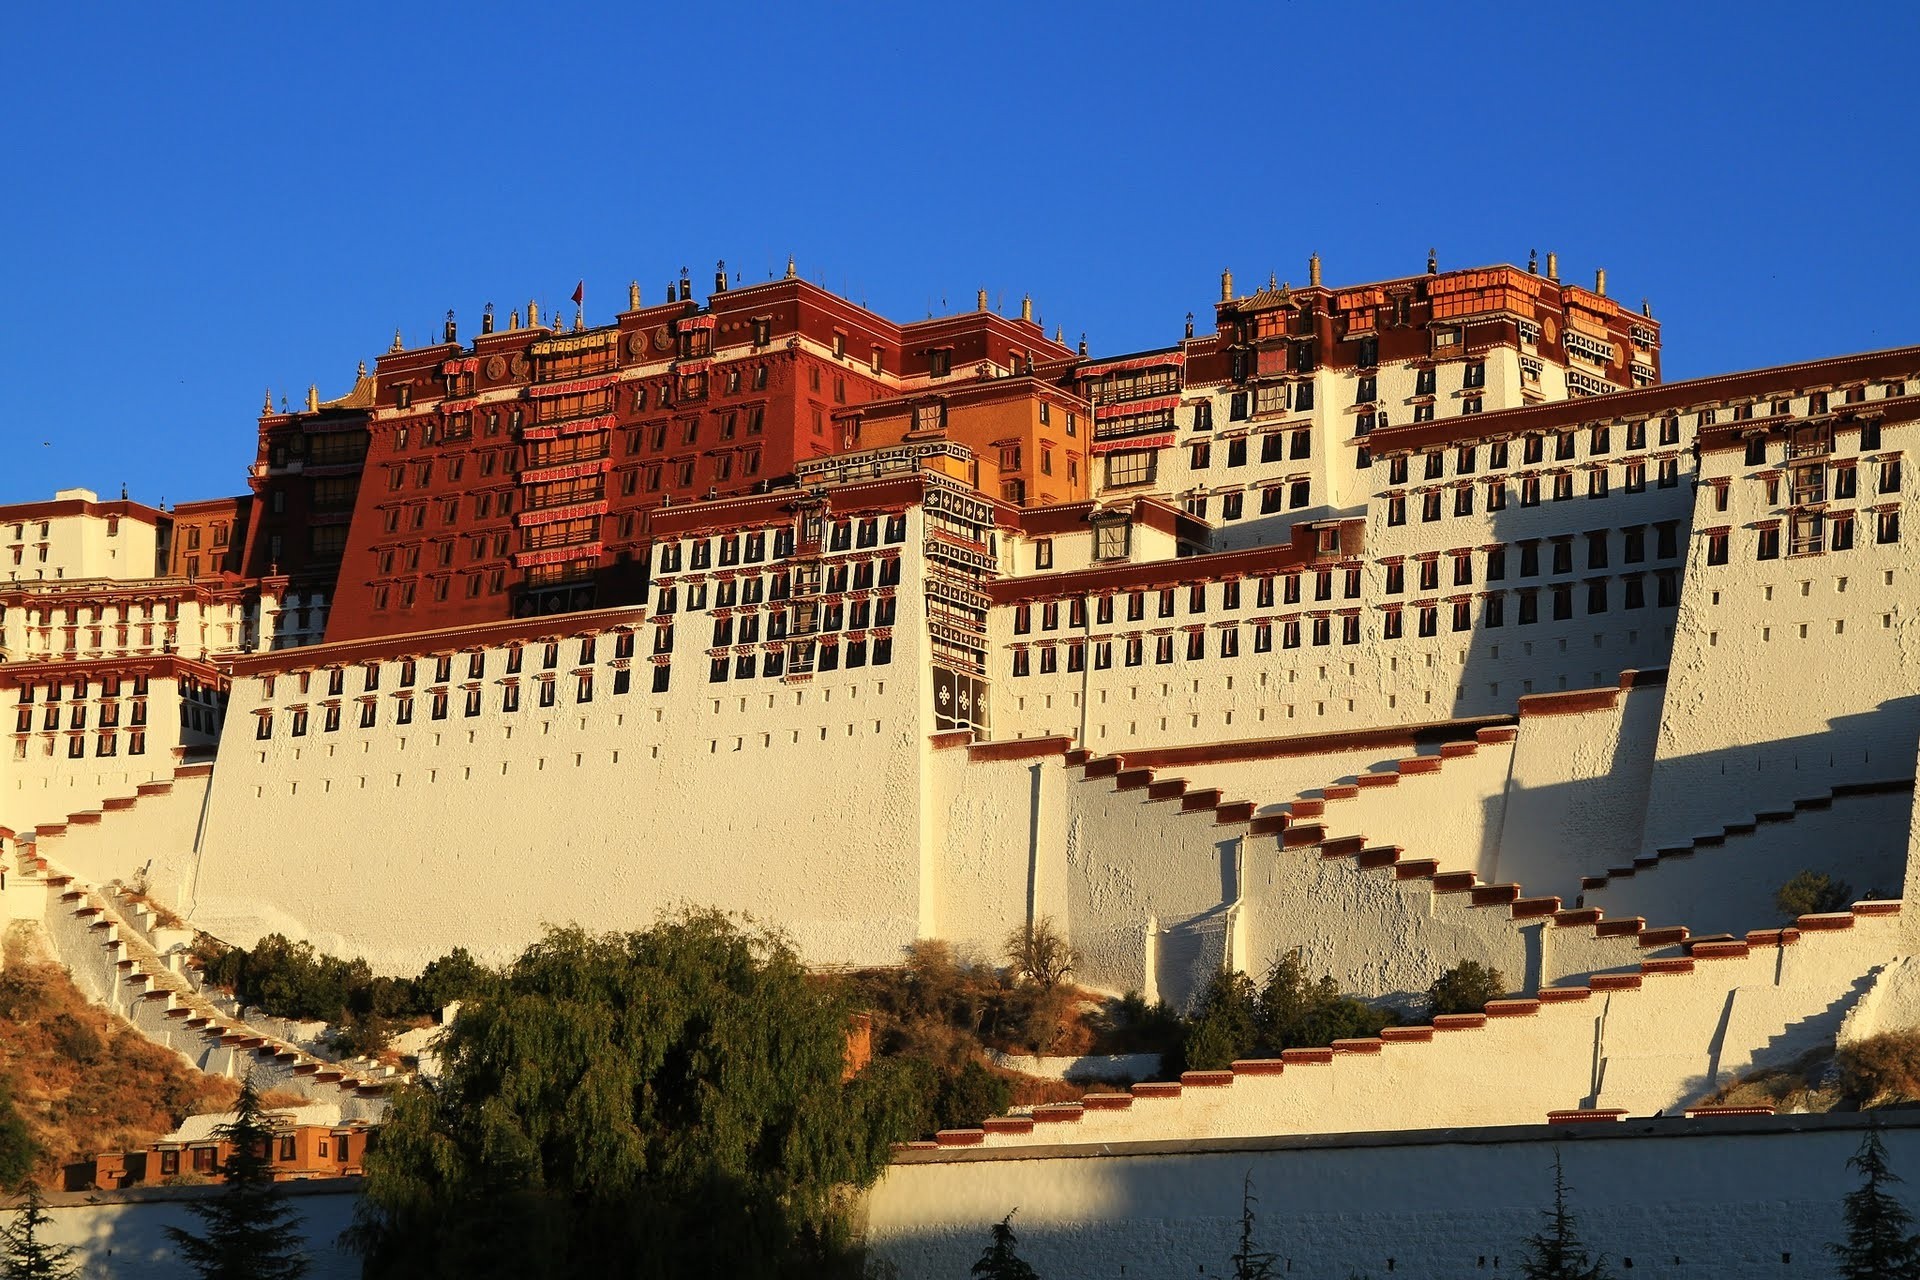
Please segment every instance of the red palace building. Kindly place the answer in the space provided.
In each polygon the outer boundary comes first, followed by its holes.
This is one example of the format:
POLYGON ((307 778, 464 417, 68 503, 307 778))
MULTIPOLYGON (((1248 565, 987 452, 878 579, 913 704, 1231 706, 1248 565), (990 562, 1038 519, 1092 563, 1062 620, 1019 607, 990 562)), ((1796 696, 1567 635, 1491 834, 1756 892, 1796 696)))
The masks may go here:
POLYGON ((638 286, 612 324, 568 330, 533 306, 498 328, 490 307, 472 344, 462 345, 450 312, 440 344, 408 350, 396 343, 348 398, 323 406, 310 394, 308 413, 263 415, 246 561, 251 571, 317 581, 335 572, 324 638, 345 640, 637 602, 646 594, 649 513, 667 506, 764 490, 802 461, 862 447, 859 416, 847 408, 977 376, 1007 376, 1073 356, 1029 318, 978 310, 901 326, 795 276, 790 263, 786 278, 731 288, 722 268, 703 307, 684 276, 661 305, 641 306, 638 286))

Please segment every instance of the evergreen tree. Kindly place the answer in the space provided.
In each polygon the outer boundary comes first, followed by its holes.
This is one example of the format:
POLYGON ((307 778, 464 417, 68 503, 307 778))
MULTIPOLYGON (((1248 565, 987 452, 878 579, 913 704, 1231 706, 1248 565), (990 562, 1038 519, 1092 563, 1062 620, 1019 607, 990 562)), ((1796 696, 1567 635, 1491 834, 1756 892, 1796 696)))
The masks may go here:
POLYGON ((28 1179, 22 1189, 23 1201, 17 1205, 13 1222, 0 1232, 0 1280, 71 1280, 79 1274, 79 1266, 71 1260, 75 1250, 72 1246, 57 1246, 46 1243, 40 1237, 43 1229, 50 1221, 39 1187, 28 1179))
POLYGON ((1273 1252, 1257 1249, 1254 1238, 1255 1215, 1254 1208, 1257 1201, 1251 1192, 1251 1176, 1249 1171, 1243 1185, 1243 1200, 1238 1250, 1231 1257, 1234 1280, 1268 1280, 1273 1276, 1277 1258, 1273 1252))
POLYGON ((298 1214, 280 1195, 272 1177, 270 1154, 274 1136, 270 1118, 262 1107, 251 1074, 243 1083, 233 1119, 215 1129, 215 1136, 233 1148, 221 1171, 226 1187, 216 1196, 189 1203, 188 1207, 205 1225, 204 1236, 171 1226, 166 1230, 185 1260, 203 1280, 296 1280, 306 1274, 310 1263, 303 1253, 298 1214))
POLYGON ((1016 1255, 1014 1249, 1017 1239, 1010 1225, 1012 1215, 1011 1211, 1002 1221, 991 1228, 991 1241, 979 1260, 972 1266, 970 1274, 985 1280, 1038 1280, 1037 1274, 1030 1265, 1016 1255))
POLYGON ((1848 1166, 1863 1175, 1863 1184, 1844 1198, 1844 1210, 1849 1230, 1845 1243, 1827 1245, 1839 1261, 1840 1275, 1847 1280, 1920 1280, 1920 1236, 1907 1234, 1913 1216, 1882 1186, 1903 1181, 1888 1168, 1886 1151, 1877 1128, 1870 1128, 1855 1155, 1849 1159, 1848 1166))
POLYGON ((1528 1238, 1526 1254, 1521 1261, 1521 1273, 1529 1280, 1611 1280, 1603 1256, 1594 1261, 1578 1237, 1574 1218, 1567 1206, 1567 1189, 1560 1156, 1555 1152, 1554 1208, 1544 1213, 1548 1221, 1547 1230, 1528 1238))

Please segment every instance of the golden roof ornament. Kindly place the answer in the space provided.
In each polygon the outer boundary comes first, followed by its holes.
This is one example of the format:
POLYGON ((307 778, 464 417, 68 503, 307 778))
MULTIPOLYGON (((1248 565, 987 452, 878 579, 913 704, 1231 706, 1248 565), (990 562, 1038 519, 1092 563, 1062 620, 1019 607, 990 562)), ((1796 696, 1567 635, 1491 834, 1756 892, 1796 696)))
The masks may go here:
POLYGON ((310 413, 318 412, 320 405, 317 384, 310 384, 307 395, 307 406, 306 411, 310 413))
POLYGON ((267 387, 263 401, 262 416, 268 416, 273 413, 273 409, 271 388, 267 387))
POLYGON ((540 322, 538 302, 530 299, 527 308, 528 323, 529 327, 539 327, 540 322))
POLYGON ((1437 274, 1437 248, 1430 247, 1427 257, 1427 274, 1432 275, 1437 274))
POLYGON ((786 264, 785 278, 790 279, 796 278, 796 265, 794 256, 790 254, 786 264))
POLYGON ((1527 269, 1529 274, 1538 274, 1538 254, 1537 249, 1530 249, 1527 269))
POLYGON ((628 310, 633 311, 641 310, 641 290, 636 280, 630 281, 628 297, 628 310))
POLYGON ((398 353, 404 351, 404 344, 400 328, 397 326, 389 349, 389 353, 398 353))
POLYGON ((363 359, 357 363, 356 378, 364 378, 366 375, 366 361, 363 359))
POLYGON ((1322 284, 1320 256, 1316 252, 1310 256, 1309 265, 1310 276, 1309 281, 1310 287, 1319 288, 1322 284))

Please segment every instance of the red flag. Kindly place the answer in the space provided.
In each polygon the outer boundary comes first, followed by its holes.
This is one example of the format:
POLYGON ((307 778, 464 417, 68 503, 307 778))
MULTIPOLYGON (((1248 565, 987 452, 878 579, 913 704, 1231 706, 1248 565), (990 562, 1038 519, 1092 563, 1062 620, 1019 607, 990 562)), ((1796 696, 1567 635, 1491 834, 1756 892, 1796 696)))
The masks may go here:
POLYGON ((572 295, 572 299, 577 306, 582 305, 584 297, 584 282, 582 279, 577 285, 575 290, 572 295))

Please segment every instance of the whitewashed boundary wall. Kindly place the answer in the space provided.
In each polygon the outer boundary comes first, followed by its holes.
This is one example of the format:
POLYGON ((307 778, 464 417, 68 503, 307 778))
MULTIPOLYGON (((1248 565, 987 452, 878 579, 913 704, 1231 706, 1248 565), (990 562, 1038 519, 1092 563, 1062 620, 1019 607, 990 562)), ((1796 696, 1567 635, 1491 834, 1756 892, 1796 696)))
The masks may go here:
POLYGON ((1535 998, 1494 1000, 1480 1013, 1434 1015, 1430 1024, 1387 1027, 1377 1038, 1340 1040, 1329 1047, 1286 1050, 1279 1059, 1236 1062, 1231 1070, 1185 1072, 1178 1082, 1136 1084, 1126 1093, 1092 1093, 1077 1102, 1036 1106, 1029 1114, 987 1118, 978 1127, 941 1131, 934 1146, 999 1148, 1347 1132, 1368 1128, 1447 1129, 1535 1122, 1551 1113, 1602 1110, 1644 1116, 1691 1106, 1749 1069, 1787 1064, 1816 1049, 1831 1050, 1847 1011, 1873 987, 1877 970, 1900 955, 1899 902, 1857 903, 1851 912, 1801 917, 1796 927, 1751 933, 1744 941, 1698 941, 1683 955, 1645 960, 1632 972, 1593 975, 1585 984, 1542 988, 1535 998))
POLYGON ((1582 905, 1602 908, 1610 916, 1654 913, 1685 921, 1695 933, 1736 932, 1774 922, 1781 914, 1774 900, 1780 887, 1802 871, 1821 872, 1847 884, 1858 897, 1883 898, 1899 893, 1904 883, 1914 790, 1911 780, 1882 784, 1842 785, 1829 795, 1779 799, 1747 820, 1683 846, 1667 847, 1585 879, 1579 900, 1582 905))
MULTIPOLYGON (((75 1246, 86 1280, 193 1280, 195 1273, 179 1255, 165 1229, 172 1226, 199 1233, 205 1225, 188 1210, 191 1202, 219 1192, 217 1188, 144 1188, 137 1192, 56 1194, 49 1196, 51 1220, 45 1238, 49 1243, 75 1246)), ((339 1238, 351 1224, 359 1196, 360 1179, 282 1184, 300 1220, 296 1227, 312 1265, 306 1280, 358 1280, 362 1273, 360 1259, 343 1248, 339 1238)), ((13 1216, 0 1211, 0 1222, 13 1216)))
MULTIPOLYGON (((991 1225, 1013 1212, 1020 1253, 1047 1280, 1073 1280, 1230 1274, 1244 1186, 1256 1195, 1257 1244, 1278 1256, 1278 1273, 1307 1280, 1347 1280, 1351 1277, 1517 1275, 1526 1239, 1541 1229, 1543 1210, 1551 1206, 1555 1157, 1562 1162, 1581 1236, 1619 1275, 1739 1279, 1832 1275, 1826 1243, 1844 1238, 1841 1198, 1859 1184, 1845 1163, 1862 1141, 1866 1118, 1851 1116, 1729 1117, 1515 1128, 1446 1136, 1353 1134, 1336 1138, 1122 1144, 1098 1151, 1058 1147, 1014 1152, 916 1153, 901 1156, 867 1198, 867 1238, 871 1255, 898 1268, 902 1280, 963 1275, 985 1247, 991 1225)), ((1880 1116, 1894 1169, 1911 1180, 1920 1167, 1920 1133, 1909 1116, 1880 1116)))
POLYGON ((1664 693, 1663 672, 1623 672, 1618 688, 1524 698, 1520 705, 1520 730, 1501 824, 1498 876, 1526 885, 1531 892, 1559 894, 1571 902, 1583 876, 1630 861, 1641 852, 1641 830, 1664 693))

